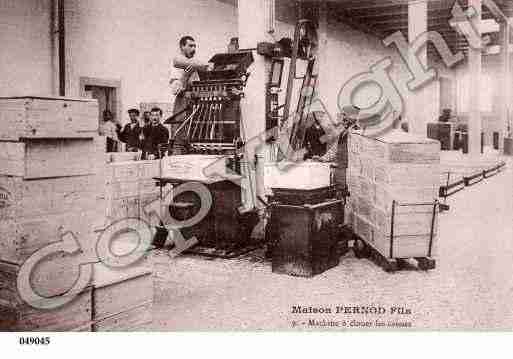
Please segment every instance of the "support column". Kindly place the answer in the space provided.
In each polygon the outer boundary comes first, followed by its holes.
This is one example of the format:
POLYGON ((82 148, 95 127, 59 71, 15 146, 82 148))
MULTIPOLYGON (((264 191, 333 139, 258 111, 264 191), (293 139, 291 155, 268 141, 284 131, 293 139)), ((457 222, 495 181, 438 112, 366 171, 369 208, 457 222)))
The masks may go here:
MULTIPOLYGON (((252 140, 264 133, 266 129, 265 108, 265 101, 266 85, 271 61, 253 51, 254 61, 249 70, 250 74, 245 91, 246 96, 241 102, 241 122, 245 144, 245 162, 249 164, 245 170, 246 177, 249 181, 243 186, 247 189, 242 191, 246 209, 259 205, 255 195, 265 198, 264 182, 262 176, 263 171, 256 171, 254 166, 259 141, 252 140), (246 190, 250 189, 252 195, 246 190)), ((274 11, 274 0, 238 0, 238 29, 239 45, 241 49, 250 48, 256 48, 259 42, 275 42, 269 32, 271 19, 274 11)), ((263 155, 259 154, 259 166, 263 165, 263 155)))
POLYGON ((319 96, 323 101, 327 101, 328 91, 327 85, 329 81, 330 74, 328 68, 328 4, 325 2, 321 2, 317 5, 319 6, 318 17, 318 37, 319 45, 317 62, 316 64, 318 76, 318 80, 317 84, 319 96))
POLYGON ((507 130, 510 107, 509 103, 512 91, 511 92, 510 65, 509 45, 510 43, 510 29, 506 22, 502 22, 500 25, 501 58, 501 71, 497 83, 500 87, 499 96, 500 126, 499 144, 500 152, 503 153, 504 147, 504 139, 507 135, 507 130))
MULTIPOLYGON (((426 118, 427 111, 425 109, 429 104, 425 103, 426 93, 426 88, 421 88, 409 92, 406 99, 407 117, 409 124, 409 131, 423 136, 427 136, 427 123, 431 120, 426 118)), ((428 31, 428 8, 427 0, 416 0, 408 2, 408 39, 411 45, 420 35, 428 31)), ((410 53, 409 56, 415 56, 422 65, 427 69, 427 46, 423 46, 417 53, 410 53)))
MULTIPOLYGON (((469 46, 468 59, 468 67, 470 83, 469 93, 470 95, 468 132, 469 150, 469 155, 479 155, 481 152, 481 139, 482 125, 480 95, 482 90, 481 86, 482 68, 482 49, 469 46)), ((468 5, 473 7, 475 9, 476 13, 470 20, 479 38, 481 37, 482 0, 468 0, 468 5)))
MULTIPOLYGON (((246 96, 241 103, 241 113, 245 131, 246 141, 265 132, 265 86, 268 79, 268 73, 270 66, 270 61, 264 57, 253 52, 255 60, 249 70, 251 74, 248 80, 247 85, 245 90, 246 96)), ((239 44, 241 49, 250 48, 256 48, 257 43, 266 41, 270 42, 274 42, 273 38, 267 31, 269 27, 268 19, 270 12, 270 7, 275 2, 268 0, 238 0, 238 28, 239 44)), ((254 149, 249 143, 248 150, 254 154, 254 149)))

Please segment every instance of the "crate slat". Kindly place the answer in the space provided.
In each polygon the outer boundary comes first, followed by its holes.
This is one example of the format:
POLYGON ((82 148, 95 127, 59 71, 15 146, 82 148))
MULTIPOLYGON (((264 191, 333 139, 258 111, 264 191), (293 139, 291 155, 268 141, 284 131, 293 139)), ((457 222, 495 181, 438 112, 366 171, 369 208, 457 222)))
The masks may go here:
POLYGON ((21 98, 0 98, 0 121, 2 125, 0 132, 0 141, 19 141, 24 138, 88 138, 98 134, 98 101, 88 99, 78 100, 62 98, 45 98, 23 97, 21 98))
POLYGON ((393 258, 425 257, 429 255, 429 244, 432 237, 431 255, 435 254, 438 231, 438 218, 434 210, 435 202, 438 198, 440 182, 440 146, 439 142, 395 130, 378 139, 366 137, 358 133, 351 133, 349 141, 349 154, 348 185, 351 196, 346 205, 348 224, 352 226, 355 233, 373 247, 385 258, 390 257, 390 247, 393 240, 393 258), (394 201, 399 204, 393 209, 394 201))

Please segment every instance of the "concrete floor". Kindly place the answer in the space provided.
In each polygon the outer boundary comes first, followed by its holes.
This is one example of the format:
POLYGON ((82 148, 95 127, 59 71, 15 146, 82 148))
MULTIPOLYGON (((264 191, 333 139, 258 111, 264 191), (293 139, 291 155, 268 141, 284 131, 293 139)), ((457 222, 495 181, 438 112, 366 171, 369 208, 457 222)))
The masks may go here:
POLYGON ((339 266, 311 279, 295 278, 271 273, 271 264, 264 260, 261 252, 256 252, 243 258, 234 260, 211 260, 200 257, 184 256, 172 260, 163 252, 155 252, 151 257, 155 270, 155 296, 153 329, 160 331, 261 330, 327 330, 362 329, 360 322, 372 322, 372 329, 376 329, 376 319, 384 323, 410 323, 413 329, 486 329, 513 330, 513 161, 509 160, 507 171, 455 195, 448 200, 451 210, 441 215, 439 253, 436 270, 428 272, 410 270, 388 275, 369 260, 357 260, 351 252, 343 257, 339 266), (347 306, 381 306, 387 309, 386 315, 340 314, 292 314, 292 305, 328 307, 347 306), (309 319, 334 321, 346 327, 313 327, 308 325, 309 319), (393 315, 388 312, 392 306, 406 307, 412 314, 393 315))

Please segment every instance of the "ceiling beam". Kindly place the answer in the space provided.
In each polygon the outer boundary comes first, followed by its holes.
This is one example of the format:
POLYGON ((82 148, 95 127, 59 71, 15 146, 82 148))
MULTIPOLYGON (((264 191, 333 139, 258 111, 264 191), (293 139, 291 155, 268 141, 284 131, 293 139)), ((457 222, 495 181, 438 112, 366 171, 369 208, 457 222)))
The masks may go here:
POLYGON ((507 17, 498 6, 495 1, 497 0, 483 0, 483 6, 485 6, 493 15, 497 20, 503 22, 508 21, 507 17))
MULTIPOLYGON (((360 20, 363 19, 367 19, 372 20, 382 18, 402 16, 408 16, 408 7, 396 7, 391 9, 383 10, 378 9, 366 10, 362 10, 354 11, 350 10, 351 15, 356 19, 360 20)), ((428 9, 428 17, 450 17, 451 13, 449 8, 445 9, 428 9)))
POLYGON ((356 30, 366 33, 379 38, 383 37, 382 33, 379 32, 375 29, 367 24, 362 23, 354 20, 347 12, 347 11, 339 7, 334 8, 329 8, 329 13, 333 14, 333 16, 336 20, 345 24, 351 27, 356 30))

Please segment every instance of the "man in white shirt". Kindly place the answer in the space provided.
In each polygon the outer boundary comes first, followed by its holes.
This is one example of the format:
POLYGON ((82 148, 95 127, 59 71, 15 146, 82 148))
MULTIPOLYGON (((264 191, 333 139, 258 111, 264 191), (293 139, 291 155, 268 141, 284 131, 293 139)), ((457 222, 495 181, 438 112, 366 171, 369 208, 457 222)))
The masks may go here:
POLYGON ((197 48, 195 40, 190 36, 184 36, 179 40, 180 53, 172 59, 172 63, 170 77, 170 82, 172 94, 176 96, 180 96, 185 91, 192 82, 199 80, 198 70, 208 70, 208 65, 194 59, 196 52, 196 48, 197 48))
MULTIPOLYGON (((210 68, 208 64, 196 60, 194 57, 196 53, 196 41, 190 36, 184 36, 179 40, 180 53, 173 58, 171 66, 170 77, 170 83, 172 94, 175 98, 174 105, 174 114, 178 113, 186 108, 189 104, 189 100, 185 95, 187 90, 189 90, 192 83, 199 80, 198 71, 204 71, 210 68)), ((185 140, 184 138, 174 138, 178 148, 182 145, 185 140)), ((174 122, 182 122, 185 118, 185 113, 174 119, 174 122)))

